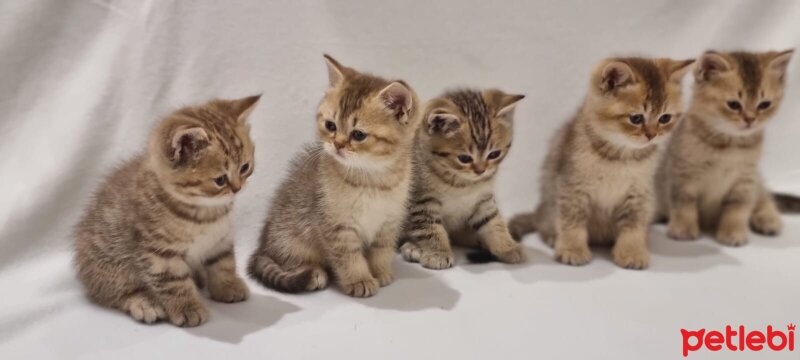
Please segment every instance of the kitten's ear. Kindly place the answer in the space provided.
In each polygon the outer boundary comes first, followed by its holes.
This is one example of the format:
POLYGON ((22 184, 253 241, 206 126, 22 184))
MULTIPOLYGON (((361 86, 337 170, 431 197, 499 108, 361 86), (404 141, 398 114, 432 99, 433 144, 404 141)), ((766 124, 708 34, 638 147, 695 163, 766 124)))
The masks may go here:
POLYGON ((231 101, 231 107, 233 116, 237 117, 238 123, 241 124, 245 123, 248 117, 252 112, 255 108, 259 101, 262 94, 251 96, 231 101))
POLYGON ((500 90, 494 89, 489 89, 484 92, 483 95, 484 100, 495 110, 495 116, 500 117, 511 113, 518 101, 522 100, 525 96, 523 95, 507 94, 500 90))
POLYGON ((732 68, 729 62, 725 58, 725 57, 718 53, 713 51, 709 51, 702 55, 695 69, 694 73, 696 81, 700 82, 707 81, 717 75, 728 71, 732 68))
POLYGON ((634 83, 636 79, 632 69, 625 62, 613 60, 605 64, 602 68, 600 75, 601 82, 600 83, 600 90, 604 92, 611 92, 634 83))
POLYGON ((327 66, 329 78, 329 83, 331 87, 335 87, 345 80, 354 70, 342 65, 328 54, 323 54, 327 66))
POLYGON ((794 49, 790 49, 785 51, 779 52, 774 54, 772 58, 769 62, 768 69, 778 75, 781 80, 783 80, 785 76, 787 68, 793 54, 794 49))
POLYGON ((380 91, 378 95, 379 98, 386 107, 389 110, 393 113, 397 120, 404 122, 407 120, 408 111, 410 110, 413 104, 413 100, 411 92, 405 84, 401 82, 395 81, 390 84, 380 91))
POLYGON ((170 153, 167 154, 170 160, 173 164, 180 164, 184 163, 190 158, 209 145, 209 139, 206 131, 199 127, 193 127, 176 130, 172 137, 171 144, 170 153))
POLYGON ((453 136, 461 126, 461 121, 459 117, 445 109, 437 108, 430 112, 427 119, 427 131, 429 135, 438 134, 446 138, 449 138, 453 136))
POLYGON ((689 59, 687 60, 670 60, 669 75, 669 80, 676 83, 680 84, 685 76, 688 72, 692 65, 695 61, 695 59, 689 59))

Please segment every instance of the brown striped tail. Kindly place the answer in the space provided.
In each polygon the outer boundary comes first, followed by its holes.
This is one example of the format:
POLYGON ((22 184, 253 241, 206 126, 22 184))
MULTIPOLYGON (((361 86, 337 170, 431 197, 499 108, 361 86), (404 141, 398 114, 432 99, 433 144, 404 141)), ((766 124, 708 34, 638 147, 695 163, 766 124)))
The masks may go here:
POLYGON ((536 232, 537 216, 537 212, 527 212, 518 214, 512 217, 508 224, 508 229, 513 239, 520 242, 525 235, 531 233, 536 232))
POLYGON ((250 277, 260 282, 265 286, 281 292, 292 293, 298 293, 306 291, 312 279, 313 273, 313 268, 300 268, 295 270, 287 271, 266 254, 257 252, 251 256, 247 271, 250 277))
POLYGON ((773 196, 776 203, 779 209, 783 213, 788 213, 795 214, 800 213, 800 197, 792 195, 775 193, 773 196))

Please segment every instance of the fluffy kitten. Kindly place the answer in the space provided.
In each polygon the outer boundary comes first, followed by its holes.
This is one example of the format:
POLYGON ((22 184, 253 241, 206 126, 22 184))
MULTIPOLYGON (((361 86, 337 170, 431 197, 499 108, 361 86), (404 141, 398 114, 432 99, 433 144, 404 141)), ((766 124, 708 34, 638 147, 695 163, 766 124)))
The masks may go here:
POLYGON ((246 119, 257 103, 259 95, 236 100, 214 100, 204 105, 180 109, 161 121, 150 136, 146 152, 128 161, 110 175, 101 186, 75 231, 76 245, 75 261, 79 278, 85 286, 90 299, 98 304, 128 312, 134 319, 148 323, 165 319, 178 326, 197 326, 206 321, 209 312, 200 300, 197 287, 207 283, 211 299, 222 302, 238 302, 248 298, 248 289, 243 281, 236 275, 230 217, 234 196, 253 172, 253 147, 246 119))
POLYGON ((408 218, 401 253, 406 261, 418 262, 426 268, 439 269, 452 267, 454 261, 450 243, 481 247, 503 262, 518 263, 525 260, 521 246, 511 238, 495 203, 493 186, 498 167, 511 147, 514 105, 525 96, 519 95, 508 95, 498 90, 477 91, 473 90, 451 91, 429 102, 424 116, 425 124, 418 132, 415 175, 408 218))
POLYGON ((259 247, 251 257, 248 268, 250 276, 267 286, 280 291, 295 292, 317 290, 328 286, 328 270, 344 293, 357 297, 373 296, 380 287, 393 282, 391 263, 401 225, 404 219, 411 180, 412 143, 419 120, 416 94, 403 81, 389 81, 345 67, 326 55, 331 84, 318 108, 317 119, 319 142, 308 147, 294 160, 288 176, 276 192, 261 235, 259 247))
MULTIPOLYGON (((726 245, 737 246, 747 242, 750 227, 757 233, 773 235, 781 231, 781 218, 774 199, 764 186, 758 171, 758 163, 763 145, 764 127, 774 115, 783 99, 787 66, 793 53, 789 51, 756 53, 735 52, 727 53, 707 52, 700 59, 696 67, 693 99, 686 118, 678 128, 672 140, 659 177, 662 183, 659 187, 663 213, 669 217, 668 236, 677 239, 696 239, 700 234, 701 227, 716 231, 716 240, 726 245)), ((795 199, 783 195, 780 199, 788 208, 795 199)))
POLYGON ((518 215, 510 223, 510 231, 517 238, 536 229, 547 243, 555 246, 555 256, 558 261, 572 265, 588 264, 592 256, 588 243, 614 242, 613 261, 622 268, 643 269, 649 265, 649 252, 647 248, 648 229, 656 210, 654 175, 661 156, 662 143, 676 125, 682 111, 681 96, 681 80, 694 60, 677 61, 668 59, 612 58, 604 61, 592 72, 590 90, 577 116, 558 132, 545 160, 541 189, 541 201, 535 212, 518 215))

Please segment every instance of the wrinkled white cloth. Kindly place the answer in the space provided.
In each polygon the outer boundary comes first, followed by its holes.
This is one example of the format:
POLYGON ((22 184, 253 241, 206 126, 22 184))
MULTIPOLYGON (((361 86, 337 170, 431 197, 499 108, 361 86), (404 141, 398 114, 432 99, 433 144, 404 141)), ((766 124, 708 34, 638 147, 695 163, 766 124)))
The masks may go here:
MULTIPOLYGON (((514 146, 502 168, 496 193, 505 216, 532 208, 537 197, 539 170, 551 133, 574 113, 585 92, 591 67, 604 56, 632 54, 692 58, 706 49, 780 50, 800 46, 800 2, 792 1, 527 1, 347 1, 8 0, 0 2, 0 359, 78 358, 93 359, 189 358, 381 358, 385 359, 472 358, 571 358, 674 359, 681 355, 680 329, 743 324, 758 327, 796 322, 800 293, 795 275, 800 271, 800 219, 788 217, 785 234, 775 239, 753 237, 749 247, 726 249, 707 239, 683 244, 667 240, 660 225, 652 230, 652 268, 641 273, 614 268, 606 251, 600 249, 591 266, 572 268, 553 263, 552 252, 533 235, 525 240, 532 263, 521 266, 466 266, 462 255, 455 270, 429 271, 396 261, 397 281, 369 300, 352 300, 333 290, 302 296, 278 295, 251 282, 252 300, 236 305, 211 304, 210 322, 196 329, 138 325, 124 315, 93 306, 86 301, 70 267, 70 231, 97 183, 117 162, 141 150, 151 125, 174 108, 212 98, 265 94, 251 118, 256 147, 256 172, 236 203, 237 254, 240 268, 255 245, 268 201, 292 154, 315 136, 314 110, 327 84, 323 52, 356 69, 406 80, 424 99, 455 86, 495 87, 528 96, 518 105, 514 146)), ((762 166, 767 183, 780 191, 800 193, 799 117, 800 63, 796 57, 790 65, 786 100, 770 127, 762 166)))

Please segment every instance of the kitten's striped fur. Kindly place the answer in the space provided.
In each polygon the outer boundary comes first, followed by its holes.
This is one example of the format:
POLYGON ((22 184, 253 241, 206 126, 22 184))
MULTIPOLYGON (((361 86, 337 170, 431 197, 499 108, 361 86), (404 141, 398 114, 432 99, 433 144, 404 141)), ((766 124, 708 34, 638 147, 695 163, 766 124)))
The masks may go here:
POLYGON ((401 252, 405 260, 419 263, 425 267, 435 269, 450 268, 453 264, 452 240, 458 244, 481 248, 501 261, 515 263, 524 261, 525 257, 521 247, 511 237, 495 203, 493 186, 497 168, 511 147, 513 127, 513 109, 516 102, 522 99, 522 95, 508 95, 498 90, 477 91, 473 90, 456 90, 430 101, 425 114, 426 123, 418 132, 414 183, 409 214, 406 224, 401 252), (468 156, 473 160, 466 164, 459 160, 459 156, 468 156), (490 159, 488 154, 498 151, 500 155, 490 159))
POLYGON ((99 304, 127 312, 137 320, 150 323, 164 318, 178 326, 195 326, 205 322, 209 312, 200 301, 196 285, 207 286, 212 300, 227 302, 242 301, 248 297, 248 288, 236 274, 229 217, 234 193, 239 191, 253 170, 253 147, 245 119, 258 101, 258 96, 233 101, 215 100, 202 106, 182 108, 164 119, 151 134, 147 152, 127 162, 113 173, 101 186, 75 231, 75 260, 79 278, 85 286, 90 299, 99 304), (228 179, 222 186, 215 183, 215 179, 223 175, 228 179))
MULTIPOLYGON (((703 227, 715 233, 715 238, 722 244, 737 246, 747 243, 750 227, 759 234, 775 235, 782 229, 778 205, 764 185, 757 168, 763 145, 764 127, 778 109, 783 98, 786 70, 793 51, 751 53, 743 52, 722 53, 710 51, 704 54, 695 70, 695 83, 692 103, 685 121, 677 130, 660 171, 660 193, 661 215, 669 218, 668 235, 674 239, 697 239, 703 227)), ((793 202, 797 207, 798 199, 783 195, 777 197, 783 210, 790 210, 793 202)))
POLYGON ((654 183, 653 179, 661 152, 661 143, 674 127, 682 111, 680 82, 693 60, 677 61, 666 59, 612 58, 602 62, 593 73, 589 94, 578 114, 557 133, 545 161, 541 187, 540 203, 536 211, 515 216, 509 226, 513 235, 518 238, 529 232, 538 231, 545 242, 555 247, 556 260, 566 264, 581 265, 588 263, 592 257, 589 242, 613 242, 613 262, 624 268, 642 269, 648 266, 647 234, 656 207, 654 183), (669 121, 661 122, 665 115, 670 115, 669 121))
POLYGON ((295 158, 287 177, 275 194, 261 236, 258 248, 251 258, 248 267, 249 275, 266 286, 280 291, 295 292, 318 290, 327 287, 330 271, 342 291, 351 296, 366 297, 374 295, 380 287, 393 282, 391 263, 400 229, 405 216, 410 185, 413 136, 419 123, 418 102, 413 91, 403 81, 389 81, 353 70, 326 56, 331 84, 319 107, 317 122, 320 141, 308 147, 295 158), (366 137, 359 138, 359 132, 366 137))

